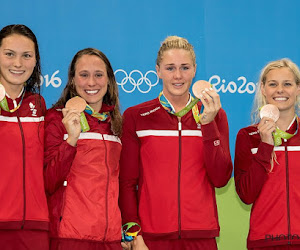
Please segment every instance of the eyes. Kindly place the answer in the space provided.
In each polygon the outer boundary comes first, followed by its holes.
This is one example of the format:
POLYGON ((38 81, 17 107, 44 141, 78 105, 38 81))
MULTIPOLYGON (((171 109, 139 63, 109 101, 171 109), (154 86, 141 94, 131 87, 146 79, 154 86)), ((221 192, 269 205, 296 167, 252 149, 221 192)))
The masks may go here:
MULTIPOLYGON (((23 56, 22 57, 25 59, 29 59, 33 58, 34 54, 33 56, 33 53, 25 53, 21 55, 23 56)), ((13 58, 13 57, 17 56, 16 53, 12 52, 5 52, 4 55, 9 58, 13 58)))
MULTIPOLYGON (((289 81, 287 81, 283 83, 283 86, 286 87, 290 87, 294 85, 296 83, 289 81)), ((276 82, 269 82, 268 81, 267 86, 271 87, 275 87, 274 88, 278 86, 280 84, 276 82)))
MULTIPOLYGON (((80 73, 79 76, 82 78, 88 78, 90 75, 90 73, 86 72, 82 72, 84 73, 80 73)), ((97 72, 98 73, 94 73, 93 76, 96 78, 101 78, 105 75, 103 73, 97 72)))
MULTIPOLYGON (((167 65, 166 70, 171 72, 176 70, 176 67, 174 66, 168 66, 167 65)), ((190 69, 192 67, 190 66, 181 66, 179 69, 182 71, 186 71, 190 69)))

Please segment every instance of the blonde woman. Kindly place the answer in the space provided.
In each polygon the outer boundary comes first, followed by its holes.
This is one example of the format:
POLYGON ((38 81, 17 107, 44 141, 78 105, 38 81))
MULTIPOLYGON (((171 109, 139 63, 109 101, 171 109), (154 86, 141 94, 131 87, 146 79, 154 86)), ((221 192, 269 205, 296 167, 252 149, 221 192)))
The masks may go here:
POLYGON ((299 180, 300 176, 299 160, 300 152, 299 148, 300 144, 299 123, 297 114, 298 102, 298 97, 300 93, 300 73, 297 65, 288 59, 281 59, 267 64, 262 70, 254 102, 254 124, 239 131, 236 141, 235 164, 235 180, 237 193, 245 204, 253 204, 250 219, 250 227, 247 246, 252 250, 269 250, 300 249, 300 218, 298 213, 300 206, 300 184, 299 180), (270 118, 259 118, 259 109, 266 104, 275 105, 279 110, 279 118, 276 122, 270 118), (274 133, 283 135, 275 139, 274 143, 274 133))
POLYGON ((206 89, 202 94, 201 102, 188 106, 193 99, 189 91, 196 72, 196 60, 193 47, 186 39, 176 36, 166 37, 159 50, 156 65, 157 74, 163 81, 163 89, 158 98, 127 109, 124 114, 123 134, 122 138, 123 150, 121 155, 120 186, 120 205, 123 222, 137 222, 141 227, 141 233, 149 250, 196 249, 217 249, 215 238, 219 235, 219 228, 214 188, 225 186, 231 176, 232 166, 229 150, 228 135, 228 127, 226 115, 221 106, 219 95, 213 89, 206 89), (177 115, 180 110, 186 110, 186 115, 177 115), (200 117, 200 111, 203 104, 205 109, 200 117))

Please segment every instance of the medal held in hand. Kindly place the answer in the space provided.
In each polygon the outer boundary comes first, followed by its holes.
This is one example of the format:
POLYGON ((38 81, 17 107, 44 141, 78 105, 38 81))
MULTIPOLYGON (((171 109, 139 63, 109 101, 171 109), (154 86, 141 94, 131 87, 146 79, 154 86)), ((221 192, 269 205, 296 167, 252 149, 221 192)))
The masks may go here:
MULTIPOLYGON (((280 113, 279 109, 274 105, 270 104, 266 104, 268 105, 263 106, 260 111, 260 117, 261 119, 265 117, 272 119, 275 122, 279 119, 280 113)), ((286 132, 281 130, 277 127, 276 128, 275 132, 272 133, 274 140, 274 145, 277 146, 281 145, 282 143, 282 139, 286 139, 287 140, 294 136, 294 134, 290 134, 286 132)), ((295 135, 297 132, 296 130, 295 135)))
POLYGON ((279 118, 280 114, 279 110, 276 106, 271 104, 266 104, 268 105, 265 105, 261 108, 260 113, 260 118, 266 117, 272 119, 275 123, 279 118))
POLYGON ((86 101, 82 98, 78 96, 77 96, 68 100, 65 106, 68 109, 73 109, 79 112, 80 112, 80 123, 82 132, 86 132, 90 130, 90 128, 87 121, 86 117, 83 111, 84 111, 87 105, 86 101))

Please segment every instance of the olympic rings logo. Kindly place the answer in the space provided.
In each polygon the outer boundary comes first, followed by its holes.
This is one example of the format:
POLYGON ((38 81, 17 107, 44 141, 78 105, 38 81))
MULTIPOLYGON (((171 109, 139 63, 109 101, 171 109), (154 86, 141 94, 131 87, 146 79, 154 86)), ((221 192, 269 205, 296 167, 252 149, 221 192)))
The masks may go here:
POLYGON ((157 85, 159 81, 159 78, 156 72, 152 70, 147 71, 145 75, 140 71, 138 70, 132 70, 128 75, 126 71, 122 69, 119 69, 114 72, 116 78, 117 84, 120 85, 124 92, 128 93, 132 93, 136 88, 142 93, 148 93, 151 89, 153 87, 157 85), (151 78, 152 79, 154 83, 149 79, 151 73, 152 74, 153 74, 151 78), (119 76, 123 74, 123 78, 119 77, 119 76), (142 87, 143 83, 145 83, 144 86, 146 87, 142 87), (126 88, 125 85, 130 87, 126 88), (120 80, 121 78, 121 81, 117 81, 120 80))

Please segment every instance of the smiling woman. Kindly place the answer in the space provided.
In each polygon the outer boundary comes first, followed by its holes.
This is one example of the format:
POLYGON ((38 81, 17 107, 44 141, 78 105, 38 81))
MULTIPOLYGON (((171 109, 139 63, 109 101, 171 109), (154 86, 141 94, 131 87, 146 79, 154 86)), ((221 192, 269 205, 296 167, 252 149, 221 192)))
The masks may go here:
POLYGON ((235 163, 235 177, 236 191, 243 202, 247 204, 253 204, 251 213, 247 247, 252 250, 287 249, 300 249, 300 218, 298 214, 300 206, 299 191, 300 187, 299 182, 300 173, 299 168, 300 147, 299 120, 297 113, 299 106, 300 82, 300 72, 296 64, 288 59, 282 59, 267 64, 262 70, 254 102, 254 116, 256 123, 240 130, 236 140, 235 163), (263 111, 266 104, 279 109, 279 118, 274 120, 269 116, 263 116, 259 121, 259 113, 263 111))
POLYGON ((39 94, 40 80, 40 61, 37 41, 35 36, 29 28, 23 25, 10 25, 3 28, 0 32, 0 81, 3 93, 0 104, 0 146, 1 150, 0 165, 0 195, 1 199, 0 214, 0 243, 1 249, 36 249, 45 250, 49 248, 48 231, 49 222, 46 198, 44 190, 43 173, 44 124, 44 114, 46 109, 44 100, 39 94))
POLYGON ((67 84, 61 97, 52 109, 48 110, 45 121, 45 185, 48 196, 48 200, 50 215, 50 249, 75 249, 80 250, 88 249, 92 250, 101 249, 108 250, 121 249, 121 217, 118 205, 118 194, 119 158, 121 150, 121 145, 119 137, 121 133, 121 117, 119 109, 118 89, 111 64, 105 55, 97 49, 88 48, 77 52, 70 64, 67 84), (88 103, 81 114, 73 105, 65 105, 69 99, 73 102, 81 101, 88 103), (81 121, 83 114, 90 128, 85 132, 81 126, 81 121))

